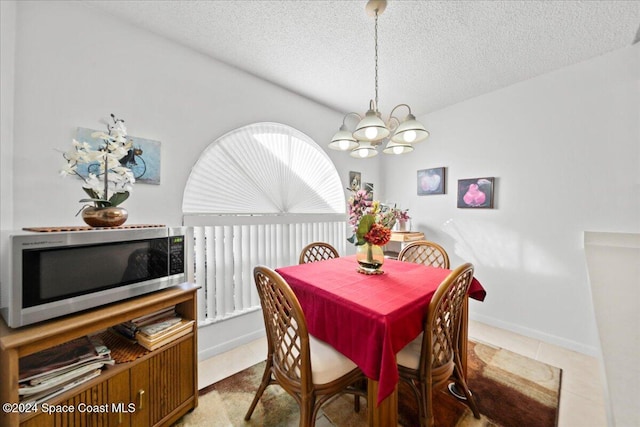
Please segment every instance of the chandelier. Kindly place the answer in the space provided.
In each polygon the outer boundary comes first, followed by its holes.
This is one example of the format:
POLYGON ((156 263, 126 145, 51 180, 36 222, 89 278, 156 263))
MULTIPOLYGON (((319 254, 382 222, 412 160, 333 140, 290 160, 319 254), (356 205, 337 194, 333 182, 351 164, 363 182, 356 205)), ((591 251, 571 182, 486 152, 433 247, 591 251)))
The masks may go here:
POLYGON ((382 116, 378 109, 378 16, 386 9, 387 0, 369 0, 365 8, 367 13, 375 18, 375 100, 370 101, 369 109, 363 117, 358 113, 352 112, 345 115, 342 125, 329 144, 329 148, 342 151, 350 151, 351 156, 357 158, 367 158, 376 156, 378 152, 378 147, 386 143, 383 152, 387 154, 401 154, 413 151, 413 144, 425 140, 430 134, 421 123, 417 121, 411 112, 411 108, 406 104, 399 104, 392 109, 386 121, 382 120, 382 116), (354 131, 348 130, 346 123, 350 116, 358 117, 358 123, 354 131), (408 114, 401 120, 394 116, 395 111, 405 106, 408 110, 408 114))

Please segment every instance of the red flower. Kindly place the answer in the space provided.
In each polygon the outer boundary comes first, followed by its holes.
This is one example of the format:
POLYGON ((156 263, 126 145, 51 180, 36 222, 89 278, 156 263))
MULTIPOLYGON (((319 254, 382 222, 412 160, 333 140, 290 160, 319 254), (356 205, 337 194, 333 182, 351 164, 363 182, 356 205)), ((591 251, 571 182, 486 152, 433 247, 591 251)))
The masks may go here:
POLYGON ((369 231, 364 237, 367 242, 371 244, 381 246, 386 245, 389 241, 391 237, 391 232, 389 228, 387 228, 380 224, 374 223, 371 227, 369 231))

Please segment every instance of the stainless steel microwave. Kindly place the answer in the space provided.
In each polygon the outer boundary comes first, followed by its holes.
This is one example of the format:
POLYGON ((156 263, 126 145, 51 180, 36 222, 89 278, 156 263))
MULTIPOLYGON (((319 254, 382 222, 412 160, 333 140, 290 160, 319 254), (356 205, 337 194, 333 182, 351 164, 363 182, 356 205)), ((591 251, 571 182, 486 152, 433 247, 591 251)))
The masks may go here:
POLYGON ((2 243, 6 249, 3 254, 0 282, 0 311, 8 326, 15 328, 104 305, 185 282, 185 228, 156 227, 151 228, 111 229, 42 233, 38 232, 26 232, 4 233, 2 243))

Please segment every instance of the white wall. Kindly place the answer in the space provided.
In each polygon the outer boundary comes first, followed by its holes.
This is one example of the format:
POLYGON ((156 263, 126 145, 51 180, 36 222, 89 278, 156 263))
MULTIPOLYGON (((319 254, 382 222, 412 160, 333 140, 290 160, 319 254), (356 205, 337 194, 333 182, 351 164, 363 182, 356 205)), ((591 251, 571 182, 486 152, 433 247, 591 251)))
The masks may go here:
MULTIPOLYGON (((122 205, 129 210, 129 224, 143 223, 182 224, 182 191, 192 167, 207 145, 231 130, 251 123, 265 121, 279 122, 301 130, 324 148, 342 123, 342 114, 162 38, 119 21, 86 5, 72 2, 13 2, 2 0, 2 123, 0 184, 1 230, 19 229, 26 226, 83 225, 81 218, 74 216, 81 206, 78 200, 85 197, 78 179, 58 177, 58 171, 65 164, 58 149, 68 150, 77 127, 102 129, 111 112, 125 120, 130 135, 161 141, 161 186, 137 184, 130 198, 122 205)), ((199 354, 204 358, 264 334, 261 316, 251 315, 225 325, 217 324, 199 332, 199 354), (235 339, 228 340, 229 330, 235 339)), ((350 169, 360 171, 365 181, 379 183, 378 160, 360 162, 344 154, 327 149, 346 188, 350 169)), ((2 241, 0 256, 6 257, 6 249, 2 241)))
POLYGON ((410 155, 393 159, 384 165, 385 189, 413 215, 413 227, 426 233, 427 238, 440 242, 453 256, 453 264, 468 261, 475 263, 477 276, 488 291, 484 303, 471 303, 472 318, 583 352, 597 354, 598 344, 586 271, 582 237, 584 230, 639 232, 640 228, 640 46, 636 45, 484 95, 419 118, 433 134, 410 155), (496 209, 473 210, 456 208, 457 179, 496 176, 496 209), (416 170, 447 166, 447 195, 416 196, 416 170))
MULTIPOLYGON (((2 32, 0 39, 0 229, 9 229, 13 221, 13 215, 12 202, 13 198, 12 175, 4 172, 12 170, 13 152, 13 145, 9 142, 13 141, 13 104, 14 70, 15 26, 16 6, 15 2, 4 2, 0 3, 0 25, 2 32)), ((0 247, 5 244, 1 241, 0 247)))
MULTIPOLYGON (((476 264, 478 276, 489 292, 485 303, 472 303, 472 317, 585 352, 594 352, 596 337, 582 249, 582 230, 638 231, 638 184, 640 180, 638 144, 638 46, 536 78, 420 118, 433 135, 407 157, 357 161, 342 153, 328 151, 346 185, 349 170, 362 171, 362 182, 373 182, 383 197, 390 195, 414 216, 413 225, 449 249, 454 263, 469 260, 476 264), (497 176, 497 210, 456 210, 455 187, 458 178, 497 176), (447 165, 449 190, 446 196, 416 196, 416 170, 447 165)), ((299 129, 324 147, 343 121, 341 114, 83 5, 72 2, 18 2, 15 26, 7 25, 3 0, 2 19, 2 170, 2 207, 10 206, 11 220, 2 219, 2 228, 83 224, 74 216, 84 195, 77 180, 57 177, 63 159, 53 148, 67 149, 77 127, 101 128, 100 121, 112 112, 125 119, 131 135, 162 141, 162 182, 160 186, 138 185, 124 206, 130 210, 130 223, 180 224, 182 192, 191 167, 207 144, 232 129, 257 121, 278 121, 299 129), (7 97, 5 76, 13 58, 5 58, 5 41, 16 41, 13 112, 3 110, 13 103, 7 97), (14 115, 13 123, 5 123, 5 113, 14 115)))
MULTIPOLYGON (((64 162, 56 148, 67 150, 77 127, 104 129, 104 123, 111 112, 125 120, 130 135, 161 141, 162 153, 161 186, 137 184, 130 198, 123 206, 129 210, 129 223, 160 223, 174 225, 181 223, 182 192, 192 165, 207 145, 230 130, 253 122, 266 121, 282 122, 304 132, 324 147, 343 121, 341 114, 155 35, 135 28, 88 6, 71 2, 19 2, 17 6, 16 41, 15 115, 13 144, 3 136, 2 146, 13 150, 13 166, 1 168, 2 179, 12 179, 13 201, 6 201, 3 189, 3 204, 12 204, 13 222, 2 227, 18 229, 24 226, 83 225, 80 217, 73 217, 81 206, 77 201, 85 196, 77 179, 59 177, 58 172, 64 162)), ((346 186, 349 171, 358 161, 334 150, 327 150, 346 186)), ((363 177, 378 181, 377 163, 372 161, 363 177)), ((6 32, 3 20, 3 42, 6 32)))

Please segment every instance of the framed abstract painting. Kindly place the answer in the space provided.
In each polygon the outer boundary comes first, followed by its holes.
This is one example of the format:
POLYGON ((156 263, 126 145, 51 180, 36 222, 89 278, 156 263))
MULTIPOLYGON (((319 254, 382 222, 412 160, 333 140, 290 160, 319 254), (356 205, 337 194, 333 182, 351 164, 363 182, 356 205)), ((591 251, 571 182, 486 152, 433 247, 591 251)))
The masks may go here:
POLYGON ((446 179, 446 171, 445 167, 438 167, 440 168, 435 168, 420 170, 417 171, 417 195, 424 195, 445 194, 446 187, 445 183, 446 179))
POLYGON ((460 208, 493 208, 494 190, 494 177, 486 177, 482 178, 463 179, 458 180, 457 207, 460 208))

